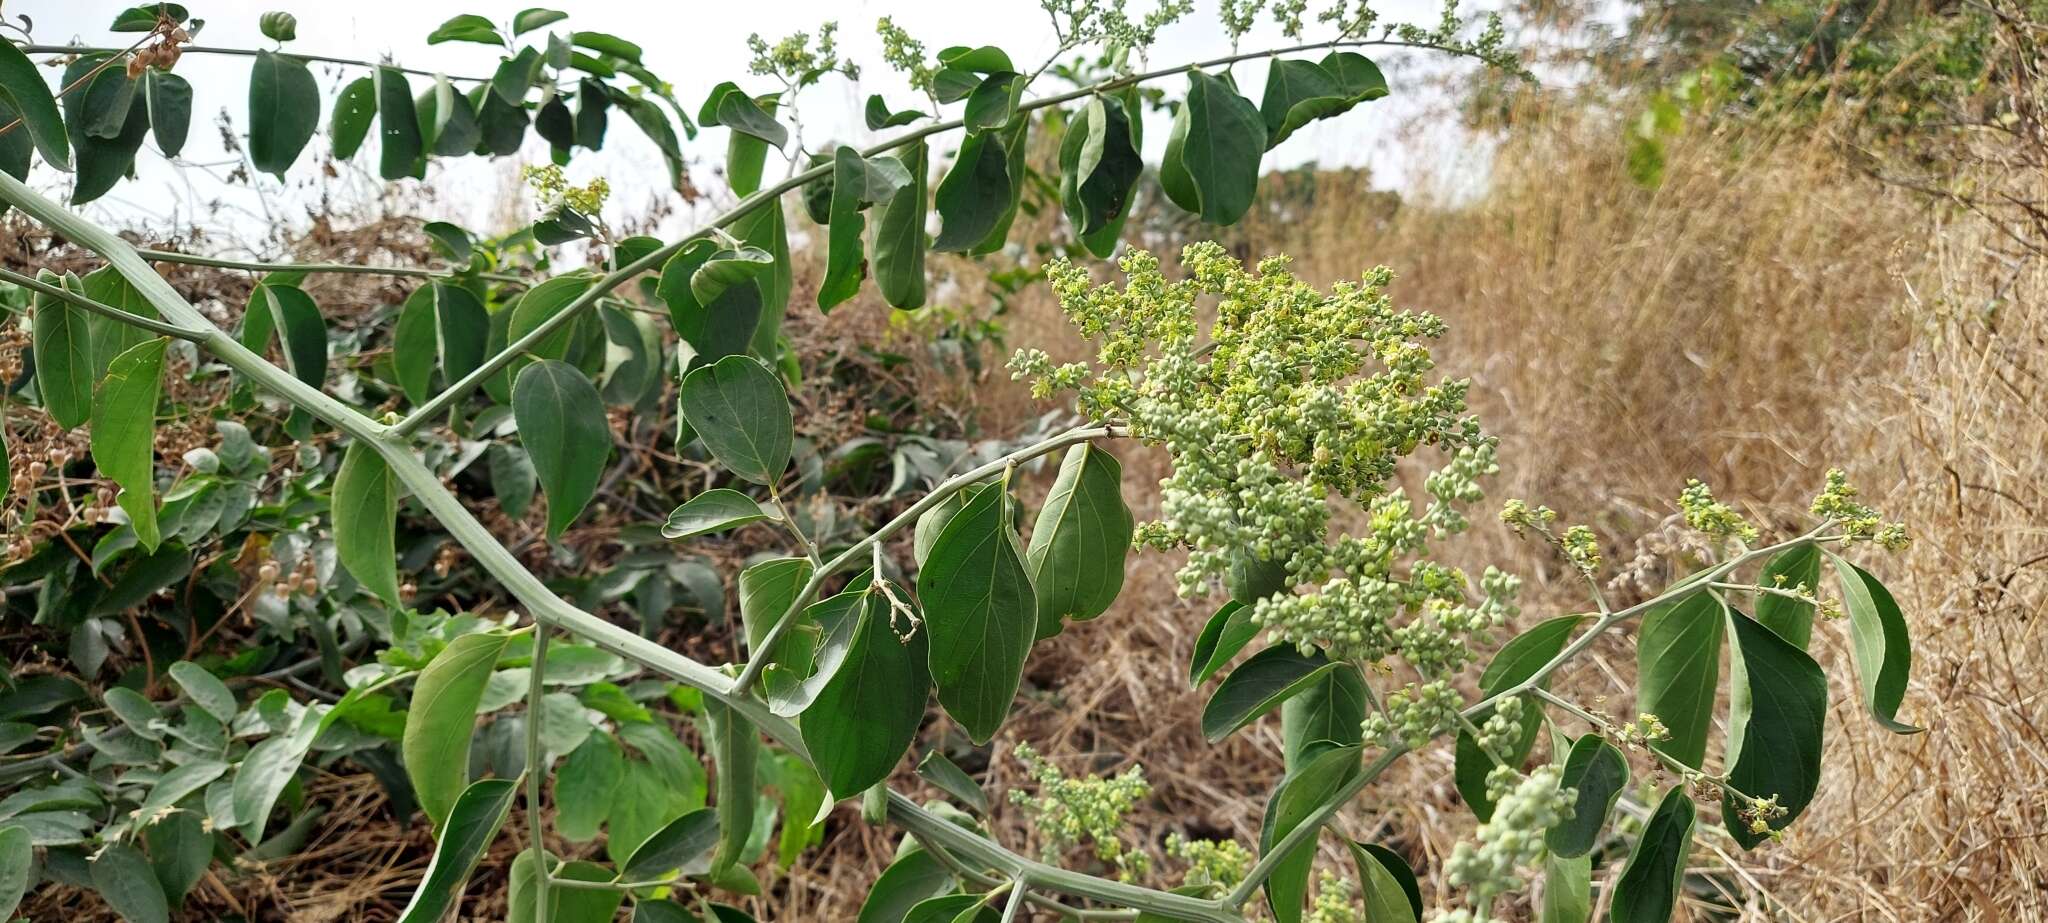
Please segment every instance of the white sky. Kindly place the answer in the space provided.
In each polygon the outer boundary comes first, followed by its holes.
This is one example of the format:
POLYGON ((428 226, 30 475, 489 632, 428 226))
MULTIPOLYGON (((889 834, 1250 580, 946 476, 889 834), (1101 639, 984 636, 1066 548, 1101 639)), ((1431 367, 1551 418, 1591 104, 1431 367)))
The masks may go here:
MULTIPOLYGON (((859 84, 834 76, 806 92, 801 101, 805 143, 877 141, 859 120, 867 94, 881 92, 899 109, 923 101, 880 61, 874 21, 887 14, 934 50, 953 44, 1002 46, 1023 66, 1036 65, 1057 43, 1037 0, 896 0, 765 0, 749 3, 575 1, 545 4, 572 14, 549 29, 607 31, 642 45, 648 68, 673 84, 679 100, 692 113, 711 87, 728 79, 755 93, 774 89, 770 80, 746 75, 747 34, 757 32, 771 40, 836 19, 841 52, 864 66, 859 84)), ((193 126, 179 163, 167 162, 149 143, 137 160, 137 175, 89 208, 116 224, 174 219, 226 230, 304 221, 304 204, 316 197, 314 151, 324 144, 325 126, 284 182, 258 173, 250 184, 229 184, 216 121, 223 108, 244 131, 249 57, 189 54, 176 67, 195 87, 193 126)), ((298 16, 298 38, 284 50, 396 63, 461 76, 489 76, 501 52, 472 43, 425 44, 425 36, 450 16, 473 11, 502 21, 535 0, 360 0, 350 3, 291 0, 187 0, 193 15, 207 21, 196 44, 236 47, 272 47, 259 33, 256 19, 267 9, 284 9, 298 16)), ((1417 163, 1436 165, 1473 154, 1469 140, 1449 125, 1400 136, 1439 97, 1425 86, 1429 76, 1457 63, 1389 49, 1371 55, 1387 71, 1394 94, 1298 132, 1265 159, 1267 169, 1307 163, 1370 166, 1384 185, 1400 186, 1417 163)), ((611 218, 644 213, 657 196, 674 205, 659 155, 635 125, 615 111, 604 152, 578 151, 569 169, 573 181, 603 174, 615 189, 611 218)), ((433 161, 427 182, 438 191, 433 217, 482 228, 506 213, 508 163, 465 157, 433 161)), ((38 44, 125 45, 136 37, 106 29, 126 3, 113 0, 12 0, 3 7, 10 21, 30 16, 38 44)), ((1157 67, 1228 53, 1212 0, 1199 0, 1196 14, 1164 32, 1149 59, 1157 67)), ((701 189, 724 191, 710 171, 724 157, 725 130, 714 128, 683 144, 701 189)), ((1380 0, 1383 22, 1434 23, 1438 8, 1434 0, 1380 0)), ((1263 17, 1240 47, 1251 50, 1291 44, 1263 17)), ((1266 63, 1255 60, 1236 71, 1243 91, 1256 102, 1263 85, 1266 63)), ((327 94, 362 71, 317 63, 313 68, 327 94)), ((51 192, 68 192, 69 180, 38 163, 30 181, 51 192)), ((343 186, 367 200, 379 183, 366 174, 343 186)), ((544 162, 546 148, 531 137, 520 162, 544 162)), ((375 170, 374 133, 354 163, 375 170)), ((1148 131, 1148 159, 1155 160, 1165 131, 1148 131)), ((1048 76, 1033 88, 1039 95, 1067 88, 1048 76)), ((958 138, 947 136, 934 149, 935 160, 947 156, 958 138)), ((679 231, 692 215, 685 210, 664 222, 679 231)), ((1161 84, 1176 96, 1185 82, 1172 77, 1161 84)), ((1134 15, 1150 8, 1150 0, 1130 0, 1134 15)), ((415 95, 429 78, 413 77, 415 95)))

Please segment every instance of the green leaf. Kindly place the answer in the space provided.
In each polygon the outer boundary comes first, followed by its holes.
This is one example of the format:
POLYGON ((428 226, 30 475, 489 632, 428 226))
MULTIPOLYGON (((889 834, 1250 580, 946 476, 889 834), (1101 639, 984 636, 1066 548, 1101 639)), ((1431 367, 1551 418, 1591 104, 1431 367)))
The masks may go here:
POLYGON ((1324 674, 1299 693, 1287 699, 1281 706, 1284 767, 1290 772, 1321 745, 1351 746, 1362 742, 1362 725, 1370 697, 1363 674, 1352 663, 1340 663, 1337 668, 1324 674))
MULTIPOLYGON (((1805 602, 1774 593, 1758 593, 1756 597, 1756 620, 1795 646, 1804 649, 1809 645, 1815 606, 1805 602)), ((1803 544, 1777 554, 1766 565, 1759 579, 1759 585, 1790 590, 1803 586, 1808 593, 1818 593, 1821 551, 1817 545, 1803 544)))
POLYGON ((880 94, 870 94, 864 109, 864 118, 867 128, 872 131, 880 131, 884 129, 906 125, 919 119, 931 117, 925 113, 913 110, 891 111, 886 101, 880 94))
POLYGON ((338 160, 347 160, 353 157, 360 148, 377 113, 376 81, 371 77, 365 76, 350 82, 337 97, 330 121, 330 132, 333 154, 338 160))
POLYGON ((137 345, 114 359, 94 398, 91 428, 91 454, 100 472, 120 486, 117 502, 128 518, 140 544, 153 553, 162 538, 157 523, 154 487, 155 423, 167 338, 157 338, 137 345))
POLYGON ((665 825, 636 847, 629 859, 623 865, 625 880, 646 881, 688 866, 721 842, 721 826, 717 810, 705 808, 687 813, 665 825))
POLYGON ((610 34, 591 31, 578 31, 571 34, 571 40, 574 45, 613 57, 636 63, 641 62, 642 48, 634 43, 610 34))
POLYGON ((913 743, 924 716, 930 685, 926 633, 918 632, 906 640, 897 634, 888 602, 876 591, 840 594, 851 599, 836 607, 817 606, 825 635, 830 638, 841 624, 851 626, 843 653, 835 667, 820 662, 818 676, 825 677, 799 722, 803 741, 828 792, 837 799, 852 796, 886 779, 913 743))
POLYGON ((503 58, 494 73, 491 85, 493 95, 512 109, 521 113, 522 131, 524 123, 524 101, 528 91, 538 78, 544 59, 540 51, 530 46, 522 49, 514 56, 503 58))
POLYGON ((22 127, 33 141, 35 147, 47 163, 60 170, 71 170, 71 160, 66 128, 55 98, 37 66, 13 42, 6 42, 0 50, 0 101, 22 121, 22 127))
POLYGON ((299 770, 307 753, 325 724, 323 716, 304 711, 287 731, 264 740, 251 749, 238 768, 232 787, 232 802, 235 816, 246 839, 251 842, 261 842, 261 836, 278 798, 299 770))
POLYGON ((282 178, 311 138, 319 123, 320 97, 317 82, 303 61, 290 55, 258 50, 249 86, 249 151, 254 168, 282 178))
POLYGON ((404 74, 392 66, 379 66, 374 73, 380 141, 380 176, 387 180, 423 176, 425 143, 420 131, 415 104, 404 74))
POLYGON ((704 703, 706 724, 706 744, 713 758, 717 785, 716 811, 720 833, 717 850, 711 866, 711 874, 715 878, 739 861, 756 823, 757 771, 760 748, 759 736, 753 724, 723 703, 707 697, 704 703))
MULTIPOLYGON (((71 201, 76 206, 93 200, 105 194, 133 171, 135 157, 149 132, 147 106, 132 106, 135 88, 122 67, 108 67, 91 80, 83 92, 73 92, 63 98, 63 110, 69 132, 69 139, 77 154, 77 171, 71 201), (121 118, 117 124, 111 121, 116 114, 121 118)), ((78 56, 66 69, 62 79, 65 86, 73 86, 106 59, 102 53, 78 56)))
POLYGON ((1898 721, 1896 717, 1908 684, 1912 656, 1910 636, 1900 608, 1886 588, 1872 575, 1844 559, 1830 554, 1838 579, 1838 583, 1851 624, 1852 646, 1866 703, 1881 727, 1898 734, 1919 733, 1922 729, 1898 721))
POLYGON ((623 774, 624 754, 612 735, 600 731, 591 734, 565 759, 560 771, 553 776, 556 832, 571 842, 582 843, 594 839, 608 816, 612 800, 623 774))
MULTIPOLYGON (((1320 808, 1339 795, 1346 783, 1360 770, 1360 746, 1325 747, 1304 762, 1297 771, 1286 776, 1275 789, 1262 821, 1260 852, 1267 855, 1281 840, 1307 820, 1320 808)), ((1263 887, 1276 920, 1282 923, 1300 923, 1309 875, 1316 852, 1314 837, 1300 843, 1275 864, 1263 887)))
MULTIPOLYGON (((94 377, 91 316, 68 302, 42 293, 36 293, 32 334, 37 390, 45 410, 60 426, 69 429, 85 424, 91 418, 94 377)), ((83 286, 74 276, 61 276, 43 269, 38 275, 40 281, 75 291, 83 286)))
POLYGON ((328 355, 327 331, 324 318, 310 296, 295 286, 274 282, 263 282, 252 291, 241 337, 243 345, 260 354, 266 351, 273 331, 280 335, 285 366, 301 381, 318 388, 324 384, 328 355))
POLYGON ((1609 919, 1616 923, 1668 923, 1681 891, 1696 813, 1694 804, 1680 785, 1668 791, 1651 817, 1615 886, 1609 919))
POLYGON ((33 846, 29 830, 19 825, 0 826, 0 920, 11 919, 30 883, 33 861, 33 846))
POLYGON ((788 557, 766 560, 750 565, 739 575, 738 588, 745 640, 750 651, 761 643, 770 629, 790 608, 813 573, 813 564, 805 558, 788 557))
POLYGON ((1260 160, 1265 149, 1266 129, 1258 110, 1225 80, 1197 70, 1191 71, 1188 95, 1177 114, 1161 168, 1162 187, 1175 204, 1213 224, 1232 225, 1247 211, 1256 193, 1260 160))
POLYGON ((774 257, 762 248, 744 246, 738 249, 723 249, 713 252, 689 277, 691 295, 701 304, 714 304, 733 286, 751 283, 761 272, 773 266, 774 257))
POLYGON ((149 120, 158 146, 166 157, 177 157, 188 135, 191 114, 193 93, 190 83, 178 75, 152 67, 145 70, 143 81, 143 91, 149 120))
POLYGON ((714 88, 699 111, 697 121, 703 126, 722 126, 760 140, 777 149, 783 148, 788 142, 788 130, 764 110, 761 105, 731 82, 724 82, 714 88))
POLYGON ((926 302, 925 267, 928 240, 925 230, 928 206, 928 146, 922 139, 894 156, 911 180, 890 196, 876 225, 873 243, 875 278, 885 301, 894 308, 907 309, 920 307, 926 302))
MULTIPOLYGON (((764 290, 774 274, 787 272, 787 267, 772 267, 757 276, 754 285, 736 284, 717 286, 714 281, 755 263, 751 258, 737 266, 718 269, 706 278, 705 291, 716 291, 717 299, 707 304, 697 297, 695 280, 723 254, 735 252, 719 250, 710 241, 693 241, 665 262, 656 291, 668 308, 672 324, 683 341, 690 345, 702 362, 714 362, 725 357, 745 353, 755 341, 762 321, 764 290)), ((779 213, 778 209, 766 208, 757 211, 779 213)), ((767 251, 748 247, 759 254, 767 251)))
POLYGON ((902 923, 913 906, 953 889, 955 881, 945 865, 921 848, 912 848, 899 856, 873 883, 858 915, 856 923, 902 923))
POLYGON ((940 217, 941 230, 931 249, 941 252, 965 252, 975 248, 995 231, 1002 222, 1016 188, 1010 168, 1008 152, 999 133, 984 132, 968 135, 953 163, 934 194, 934 206, 940 217))
POLYGON ((1211 743, 1216 742, 1256 720, 1288 699, 1308 689, 1339 665, 1316 652, 1304 656, 1292 644, 1281 644, 1263 650, 1245 662, 1223 680, 1205 707, 1201 720, 1202 732, 1211 743))
MULTIPOLYGON (((1508 642, 1495 656, 1481 676, 1481 696, 1490 697, 1525 681, 1561 652, 1585 617, 1581 615, 1566 615, 1545 620, 1508 642)), ((1495 767, 1494 757, 1486 753, 1468 733, 1461 731, 1457 742, 1454 775, 1457 790, 1481 821, 1490 819, 1495 805, 1487 792, 1486 778, 1495 767)), ((1527 701, 1522 714, 1521 733, 1501 762, 1519 770, 1531 751, 1541 730, 1542 709, 1527 701)), ((1481 722, 1491 715, 1490 711, 1474 720, 1481 722)))
POLYGON ((1274 59, 1270 67, 1261 108, 1267 135, 1266 146, 1269 151, 1309 122, 1338 115, 1349 110, 1361 102, 1385 96, 1389 92, 1384 77, 1369 59, 1352 52, 1333 52, 1320 64, 1297 60, 1274 59))
POLYGON ((941 704, 976 744, 987 742, 1001 726, 1021 681, 1024 664, 1036 635, 1037 599, 1011 521, 1007 489, 983 490, 946 524, 918 577, 918 597, 924 609, 931 672, 941 704))
POLYGON ((903 923, 999 923, 1000 913, 990 906, 991 900, 987 894, 948 894, 928 899, 911 908, 903 917, 903 923))
POLYGON ((944 67, 971 73, 992 74, 1017 71, 1010 58, 1001 48, 992 45, 975 47, 955 46, 939 51, 937 58, 944 67))
POLYGON ((1637 712, 1658 717, 1669 730, 1670 738, 1650 744, 1688 766, 1699 767, 1703 763, 1716 702, 1723 637, 1726 623, 1720 601, 1706 592, 1696 592, 1678 601, 1654 609, 1645 617, 1638 638, 1639 690, 1637 712))
POLYGON ((1133 532, 1133 518, 1121 495, 1121 465, 1114 456, 1088 442, 1069 447, 1033 528, 1027 558, 1033 587, 1038 588, 1038 638, 1059 634, 1065 620, 1089 620, 1101 615, 1112 604, 1123 586, 1125 563, 1133 532))
POLYGON ((400 923, 435 923, 458 901, 465 884, 498 834, 518 793, 518 781, 509 779, 485 779, 466 786, 455 801, 439 831, 435 850, 423 879, 399 917, 400 923))
POLYGON ((492 632, 459 636, 431 660, 422 671, 415 687, 401 744, 404 762, 421 806, 438 830, 448 818, 450 810, 469 781, 469 753, 479 705, 486 685, 509 638, 492 632))
POLYGON ((1613 807, 1630 779, 1626 756, 1598 734, 1587 734, 1576 740, 1565 759, 1560 786, 1577 792, 1571 814, 1547 831, 1546 842, 1553 855, 1566 858, 1585 857, 1594 847, 1613 807))
POLYGON ((975 780, 941 752, 935 749, 928 752, 917 768, 917 773, 929 783, 950 795, 976 812, 985 815, 989 812, 990 806, 985 792, 975 780))
POLYGON ((1197 638, 1190 662, 1190 688, 1198 687, 1258 636, 1262 628, 1250 619, 1252 608, 1233 599, 1227 602, 1212 615, 1197 638))
POLYGON ((1419 923, 1422 912, 1421 896, 1414 872, 1400 855, 1383 846, 1346 842, 1360 875, 1360 889, 1366 912, 1362 923, 1419 923))
POLYGON ((568 18, 568 13, 542 8, 527 8, 514 15, 512 22, 513 35, 517 36, 568 18))
MULTIPOLYGON (((588 274, 580 271, 551 278, 526 292, 511 308, 507 331, 507 342, 520 340, 568 309, 589 289, 592 280, 588 274)), ((544 359, 563 360, 568 358, 577 333, 577 324, 564 322, 549 335, 534 344, 528 351, 532 356, 544 359)))
MULTIPOLYGON (((765 141, 743 132, 729 131, 726 173, 729 187, 740 196, 751 195, 759 190, 769 147, 765 141)), ((755 105, 771 117, 778 105, 778 93, 754 98, 755 105)), ((775 206, 756 209, 751 213, 772 212, 779 215, 782 208, 775 206)))
POLYGON ((386 461, 369 442, 359 439, 349 443, 335 480, 332 501, 334 537, 337 557, 344 568, 376 596, 395 609, 402 607, 398 578, 395 533, 400 488, 386 461))
MULTIPOLYGON (((1061 205, 1076 234, 1087 240, 1113 226, 1120 230, 1137 181, 1144 169, 1133 128, 1122 103, 1113 97, 1096 96, 1069 125, 1059 154, 1061 205)), ((1098 256, 1107 256, 1106 250, 1094 249, 1098 256)), ((1108 237, 1112 248, 1115 234, 1108 237)))
POLYGON ((94 888, 114 911, 127 923, 167 923, 170 909, 166 896, 148 861, 138 849, 127 844, 118 843, 105 847, 91 862, 91 880, 94 888))
POLYGON ((427 44, 437 44, 454 41, 471 42, 503 47, 505 41, 488 18, 474 14, 460 14, 449 19, 428 35, 427 44))
POLYGON ((103 702, 132 734, 151 740, 162 740, 163 730, 153 725, 162 719, 162 714, 149 699, 133 689, 117 686, 107 690, 103 697, 103 702))
POLYGON ((531 462, 548 502, 547 536, 556 540, 591 501, 611 452, 612 436, 603 402, 594 385, 576 367, 551 359, 534 363, 520 372, 514 386, 513 408, 521 443, 531 462))
POLYGON ((715 487, 692 498, 672 512, 661 529, 665 539, 678 540, 723 531, 775 517, 757 502, 739 491, 715 487))
POLYGON ((817 298, 820 309, 827 311, 857 294, 869 271, 864 248, 865 220, 861 213, 866 166, 858 151, 841 144, 835 150, 833 160, 834 183, 831 196, 827 265, 817 298))
MULTIPOLYGON (((510 872, 507 915, 508 923, 609 923, 614 920, 625 897, 624 892, 607 888, 588 888, 557 885, 548 889, 548 908, 544 915, 534 906, 537 875, 536 855, 532 849, 524 849, 514 858, 510 872)), ((614 881, 615 877, 610 869, 595 862, 579 860, 564 863, 553 872, 556 880, 598 883, 614 881)), ((656 906, 651 900, 639 902, 639 907, 656 906)), ((683 919, 691 923, 696 923, 695 918, 685 915, 683 919)))
POLYGON ((408 400, 415 405, 423 404, 432 397, 433 374, 438 358, 438 341, 433 286, 422 286, 411 293, 403 304, 393 331, 392 363, 395 375, 408 400))
POLYGON ((983 79, 968 96, 963 115, 963 122, 970 132, 996 130, 1008 125, 1014 117, 1023 90, 1027 82, 1023 75, 1015 73, 999 73, 990 75, 983 79))
POLYGON ((1538 923, 1588 923, 1591 917, 1592 905, 1591 881, 1592 861, 1590 856, 1583 855, 1575 858, 1566 858, 1551 854, 1544 861, 1544 882, 1538 923))
POLYGON ((171 678, 194 704, 222 724, 230 724, 238 712, 237 702, 231 690, 210 672, 196 664, 184 660, 171 664, 167 671, 171 678))
POLYGON ((773 485, 788 465, 793 435, 788 399, 780 381, 762 363, 746 356, 732 355, 690 372, 682 382, 680 400, 682 413, 716 459, 735 475, 755 483, 773 485))
MULTIPOLYGON (((1827 709, 1827 679, 1819 666, 1804 651, 1761 624, 1731 609, 1730 703, 1725 761, 1730 788, 1755 798, 1775 798, 1786 813, 1769 821, 1771 830, 1783 830, 1804 811, 1816 793, 1821 775, 1822 741, 1827 709)), ((1723 798, 1723 815, 1730 835, 1745 848, 1753 848, 1769 837, 1765 833, 1753 833, 1739 815, 1744 805, 1731 792, 1723 798)))

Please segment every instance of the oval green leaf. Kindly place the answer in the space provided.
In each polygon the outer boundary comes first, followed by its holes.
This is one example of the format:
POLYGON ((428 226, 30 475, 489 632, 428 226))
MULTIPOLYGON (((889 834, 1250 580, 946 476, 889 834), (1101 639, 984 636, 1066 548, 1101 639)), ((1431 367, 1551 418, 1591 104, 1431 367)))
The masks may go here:
POLYGON ((1115 456, 1086 442, 1069 448, 1034 526, 1027 556, 1033 586, 1038 588, 1038 638, 1059 634, 1065 620, 1090 620, 1105 612, 1121 591, 1134 520, 1121 495, 1121 467, 1115 456))
POLYGON ((1681 892, 1696 814, 1694 804, 1679 785, 1668 791, 1648 822, 1615 887, 1610 913, 1612 923, 1668 923, 1681 892))
POLYGON ((469 780, 469 750, 480 701, 500 654, 506 649, 508 637, 494 632, 459 636, 431 660, 418 676, 401 743, 404 762, 420 805, 437 828, 441 827, 469 780))
POLYGON ((1206 705, 1201 720, 1203 734, 1213 744, 1257 719, 1308 688, 1338 666, 1318 651, 1304 656, 1293 645, 1281 644, 1266 649, 1253 656, 1224 679, 1206 705))
POLYGON ((547 536, 556 540, 582 511, 593 497, 612 447, 612 436, 601 395, 579 369, 551 358, 534 363, 520 372, 514 384, 512 403, 521 441, 548 502, 547 536))
POLYGON ((733 355, 690 372, 682 384, 680 402, 685 417, 716 459, 736 475, 757 484, 774 484, 789 463, 793 430, 788 398, 779 379, 760 362, 747 356, 733 355))
POLYGON ((496 837, 518 792, 518 782, 508 779, 485 779, 467 786, 459 795, 439 832, 435 850, 423 879, 399 917, 400 923, 434 923, 443 917, 450 906, 458 900, 465 884, 496 837))
POLYGON ((155 422, 167 338, 156 338, 137 345, 114 358, 92 404, 91 452, 98 469, 120 487, 117 504, 126 514, 141 546, 153 552, 161 541, 154 490, 155 422))
POLYGON ((1669 730, 1670 738, 1651 745, 1689 766, 1698 767, 1703 763, 1709 734, 1712 728, 1726 620, 1719 600, 1706 592, 1696 592, 1680 600, 1654 609, 1645 617, 1638 636, 1638 713, 1657 716, 1669 730))
POLYGON ((1883 728, 1898 734, 1919 733, 1920 728, 1900 722, 1896 716, 1908 684, 1912 656, 1910 636, 1898 604, 1883 585, 1862 568, 1831 554, 1843 599, 1851 623, 1852 645, 1865 700, 1871 713, 1883 728))
MULTIPOLYGON (((1744 614, 1730 610, 1728 616, 1731 624, 1730 701, 1725 762, 1729 787, 1757 799, 1776 798, 1783 815, 1768 820, 1769 830, 1783 830, 1810 804, 1817 790, 1821 773, 1822 741, 1827 709, 1827 679, 1819 666, 1803 650, 1744 614)), ((1745 848, 1753 848, 1770 837, 1768 831, 1756 832, 1739 816, 1744 805, 1732 792, 1723 798, 1723 815, 1730 835, 1745 848)))
POLYGON ((1037 614, 1036 596, 1009 516, 1007 491, 999 488, 980 492, 946 524, 918 577, 918 596, 924 610, 931 672, 941 704, 977 744, 990 740, 1007 715, 1020 682, 1026 657, 1036 636, 1037 614))

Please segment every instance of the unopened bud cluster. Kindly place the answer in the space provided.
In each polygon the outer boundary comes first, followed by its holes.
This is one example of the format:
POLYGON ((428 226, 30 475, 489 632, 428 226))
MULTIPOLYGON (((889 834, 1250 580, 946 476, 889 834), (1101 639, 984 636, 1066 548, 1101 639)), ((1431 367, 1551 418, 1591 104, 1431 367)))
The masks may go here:
POLYGON ((1092 846, 1097 857, 1117 869, 1119 880, 1132 881, 1148 872, 1151 857, 1142 850, 1128 847, 1118 838, 1126 816, 1152 791, 1139 765, 1108 779, 1092 775, 1071 779, 1027 744, 1020 744, 1013 751, 1039 789, 1035 797, 1020 790, 1011 790, 1009 799, 1033 815, 1035 827, 1044 840, 1043 857, 1052 863, 1068 850, 1084 843, 1092 846))
POLYGON ((1491 909, 1496 897, 1521 888, 1525 876, 1518 870, 1538 862, 1546 853, 1544 839, 1547 831, 1566 817, 1577 794, 1571 789, 1560 787, 1561 768, 1544 764, 1524 776, 1507 767, 1497 768, 1488 778, 1489 793, 1497 802, 1491 818, 1479 826, 1475 842, 1459 842, 1444 866, 1448 882, 1467 890, 1471 908, 1437 912, 1431 923, 1487 923, 1492 920, 1491 909))
POLYGON ((1183 878, 1183 885, 1229 890, 1241 883, 1255 863, 1256 857, 1235 840, 1190 840, 1175 832, 1168 835, 1164 846, 1169 857, 1187 864, 1188 868, 1183 878))
POLYGON ((1426 342, 1445 333, 1443 321, 1429 314, 1395 310, 1383 291, 1391 276, 1382 268, 1323 293, 1292 274, 1286 257, 1269 257, 1251 271, 1212 242, 1184 250, 1185 279, 1168 279, 1154 256, 1134 249, 1121 259, 1125 284, 1096 285, 1084 268, 1057 261, 1047 271, 1066 314, 1099 348, 1093 363, 1056 364, 1041 350, 1020 351, 1010 365, 1042 397, 1073 391, 1084 415, 1126 421, 1133 436, 1169 450, 1173 472, 1162 481, 1161 518, 1138 528, 1137 544, 1189 553, 1178 583, 1183 594, 1201 593, 1247 563, 1285 577, 1283 586, 1312 585, 1311 593, 1262 593, 1250 617, 1276 640, 1366 665, 1400 655, 1421 673, 1425 685, 1397 697, 1387 731, 1438 730, 1459 699, 1449 684, 1427 687, 1470 665, 1477 635, 1506 623, 1518 581, 1490 570, 1476 594, 1464 572, 1426 558, 1429 541, 1462 532, 1471 525, 1462 510, 1483 497, 1480 480, 1498 471, 1494 441, 1467 412, 1465 380, 1432 381, 1434 363, 1426 342), (1411 497, 1393 481, 1398 465, 1424 447, 1436 447, 1438 467, 1423 478, 1422 497, 1411 497), (1354 534, 1330 535, 1339 499, 1364 507, 1364 525, 1354 534), (1215 319, 1205 327, 1198 318, 1213 299, 1215 319))
POLYGON ((1901 550, 1911 541, 1902 522, 1886 522, 1873 508, 1857 499, 1859 491, 1847 482, 1846 475, 1841 469, 1829 469, 1824 490, 1812 501, 1811 510, 1814 515, 1837 521, 1842 527, 1844 536, 1850 541, 1871 541, 1888 550, 1901 550))

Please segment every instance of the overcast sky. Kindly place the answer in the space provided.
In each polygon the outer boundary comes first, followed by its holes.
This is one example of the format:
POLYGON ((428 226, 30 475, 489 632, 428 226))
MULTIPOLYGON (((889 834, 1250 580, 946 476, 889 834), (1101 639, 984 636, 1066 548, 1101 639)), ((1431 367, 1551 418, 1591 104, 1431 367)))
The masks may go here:
MULTIPOLYGON (((746 36, 757 32, 771 40, 836 19, 842 52, 864 65, 858 84, 835 76, 806 92, 801 101, 805 141, 873 142, 858 115, 868 94, 881 92, 900 108, 919 101, 900 76, 881 64, 874 23, 887 14, 934 50, 949 45, 999 44, 1021 63, 1042 61, 1057 45, 1038 0, 839 0, 758 0, 748 3, 586 2, 551 3, 572 16, 551 28, 610 32, 642 45, 646 66, 673 84, 678 97, 692 112, 712 86, 729 79, 756 93, 774 89, 771 81, 746 75, 746 36)), ((225 183, 230 168, 215 123, 224 109, 238 132, 245 129, 250 58, 190 54, 176 67, 195 87, 194 125, 179 163, 168 162, 148 144, 138 159, 138 176, 92 206, 102 219, 133 222, 139 210, 155 221, 173 219, 230 230, 261 223, 300 223, 308 200, 320 195, 311 148, 283 182, 259 173, 250 183, 225 183)), ((457 76, 489 76, 500 52, 468 42, 426 45, 425 36, 452 15, 473 11, 501 21, 534 0, 357 0, 350 2, 187 0, 193 16, 207 20, 196 44, 236 47, 272 47, 258 32, 257 17, 268 9, 284 9, 298 16, 298 37, 285 50, 396 63, 457 76)), ((1265 159, 1267 168, 1316 163, 1370 166, 1386 185, 1398 186, 1418 172, 1416 166, 1470 157, 1472 145, 1453 130, 1428 131, 1421 158, 1394 137, 1432 104, 1427 78, 1447 66, 1439 59, 1389 51, 1372 55, 1388 72, 1394 95, 1297 133, 1265 159)), ((615 188, 614 211, 641 214, 659 197, 672 204, 659 154, 628 120, 614 117, 604 151, 578 152, 570 168, 572 181, 603 174, 615 188)), ((485 227, 519 207, 506 201, 507 181, 516 164, 466 157, 430 165, 429 184, 438 190, 434 217, 485 227)), ((37 43, 127 44, 135 38, 106 28, 126 3, 113 0, 4 0, 7 18, 32 17, 37 43)), ((1199 0, 1196 14, 1164 32, 1149 58, 1156 67, 1228 53, 1211 0, 1199 0)), ((724 129, 708 129, 684 148, 703 187, 714 187, 710 169, 724 158, 724 129)), ((1381 0, 1383 20, 1433 24, 1438 8, 1432 0, 1381 0)), ((1247 51, 1290 44, 1264 18, 1240 46, 1247 51)), ((360 69, 315 65, 326 93, 362 73, 360 69)), ((1264 83, 1263 61, 1238 68, 1241 87, 1255 101, 1264 83)), ((53 192, 68 192, 68 178, 39 166, 31 181, 53 192)), ((546 148, 531 137, 518 162, 544 161, 546 148)), ((1032 89, 1039 94, 1066 88, 1048 76, 1032 89)), ((1163 131, 1149 132, 1148 158, 1155 159, 1163 131)), ((958 140, 948 136, 933 151, 945 158, 958 140)), ((664 223, 680 229, 692 215, 684 210, 664 223)), ((366 176, 355 188, 366 196, 378 187, 366 176)), ((1150 8, 1150 0, 1130 0, 1134 16, 1150 8)), ((374 150, 357 156, 358 163, 374 169, 374 150)), ((1168 79, 1162 85, 1177 96, 1183 83, 1168 79)), ((415 94, 428 78, 415 78, 415 94)))

